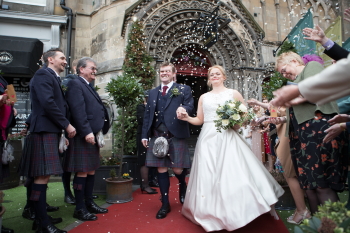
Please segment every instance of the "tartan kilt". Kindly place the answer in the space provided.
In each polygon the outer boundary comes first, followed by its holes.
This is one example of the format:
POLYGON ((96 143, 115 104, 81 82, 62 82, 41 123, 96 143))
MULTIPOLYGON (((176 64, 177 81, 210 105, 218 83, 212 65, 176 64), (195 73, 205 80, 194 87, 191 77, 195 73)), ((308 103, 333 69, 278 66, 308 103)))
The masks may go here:
POLYGON ((146 157, 146 167, 163 167, 186 168, 190 168, 191 164, 188 147, 186 139, 182 138, 178 138, 172 137, 169 141, 169 151, 168 154, 170 155, 163 158, 159 158, 154 155, 152 151, 153 151, 154 142, 158 137, 167 135, 171 134, 163 123, 157 129, 153 129, 153 135, 148 145, 146 157))
POLYGON ((30 133, 26 138, 24 148, 22 152, 22 157, 19 169, 20 175, 28 177, 32 177, 54 175, 62 174, 63 172, 61 163, 59 157, 59 152, 58 147, 59 145, 60 133, 30 133))
POLYGON ((73 172, 87 172, 97 170, 100 166, 100 150, 97 144, 93 145, 87 142, 84 137, 75 136, 74 138, 69 138, 69 145, 63 159, 63 167, 64 171, 73 172))

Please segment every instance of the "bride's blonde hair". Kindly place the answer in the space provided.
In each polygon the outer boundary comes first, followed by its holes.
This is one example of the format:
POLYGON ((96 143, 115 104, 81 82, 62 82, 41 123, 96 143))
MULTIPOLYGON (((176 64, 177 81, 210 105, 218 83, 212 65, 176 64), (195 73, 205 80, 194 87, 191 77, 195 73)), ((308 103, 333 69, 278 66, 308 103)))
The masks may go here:
POLYGON ((213 68, 215 68, 219 69, 221 73, 222 73, 225 78, 226 81, 227 77, 226 72, 225 70, 222 66, 218 65, 215 65, 211 67, 208 69, 208 75, 207 73, 208 79, 207 84, 210 88, 211 84, 209 79, 210 77, 210 73, 213 68))

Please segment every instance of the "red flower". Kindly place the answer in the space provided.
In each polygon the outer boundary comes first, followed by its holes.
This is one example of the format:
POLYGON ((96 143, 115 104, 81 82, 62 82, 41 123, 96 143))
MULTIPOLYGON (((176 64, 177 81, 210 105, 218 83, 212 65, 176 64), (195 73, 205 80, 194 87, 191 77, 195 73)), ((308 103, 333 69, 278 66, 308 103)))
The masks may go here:
POLYGON ((302 168, 298 168, 299 175, 303 174, 303 169, 302 168))
POLYGON ((327 160, 327 154, 321 154, 321 156, 322 162, 328 161, 327 160))
POLYGON ((317 164, 315 164, 315 167, 318 168, 320 166, 317 164))
POLYGON ((309 123, 306 123, 306 127, 309 127, 309 123))
POLYGON ((301 149, 304 149, 305 151, 306 147, 306 143, 301 143, 301 149))
POLYGON ((332 144, 332 148, 334 148, 338 149, 338 144, 336 140, 332 140, 331 142, 332 144))

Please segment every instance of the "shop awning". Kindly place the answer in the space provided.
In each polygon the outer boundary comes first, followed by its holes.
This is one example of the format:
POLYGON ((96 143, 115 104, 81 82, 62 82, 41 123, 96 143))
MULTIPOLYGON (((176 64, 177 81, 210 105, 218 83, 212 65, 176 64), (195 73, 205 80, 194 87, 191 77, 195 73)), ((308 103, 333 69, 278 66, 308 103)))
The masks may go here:
POLYGON ((6 75, 11 74, 33 75, 39 68, 39 61, 42 55, 43 51, 43 44, 40 40, 32 38, 13 37, 7 36, 0 36, 0 71, 6 75))

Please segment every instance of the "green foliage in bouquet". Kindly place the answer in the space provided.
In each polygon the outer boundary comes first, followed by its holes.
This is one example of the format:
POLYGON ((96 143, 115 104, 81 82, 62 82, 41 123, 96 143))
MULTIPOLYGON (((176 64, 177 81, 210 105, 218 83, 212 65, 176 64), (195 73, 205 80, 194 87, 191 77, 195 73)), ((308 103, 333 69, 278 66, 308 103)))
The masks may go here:
POLYGON ((235 124, 241 125, 245 122, 250 120, 254 118, 254 114, 252 111, 248 111, 247 107, 239 101, 237 101, 227 100, 223 106, 219 105, 219 106, 216 111, 218 118, 217 120, 214 120, 214 122, 218 132, 221 132, 221 129, 226 130, 233 127, 235 124))
POLYGON ((320 233, 318 232, 327 233, 350 233, 350 210, 349 212, 345 206, 347 203, 326 201, 324 205, 319 206, 319 210, 315 214, 310 220, 306 220, 299 226, 295 226, 294 233, 320 233))

